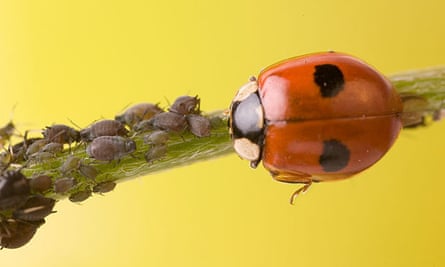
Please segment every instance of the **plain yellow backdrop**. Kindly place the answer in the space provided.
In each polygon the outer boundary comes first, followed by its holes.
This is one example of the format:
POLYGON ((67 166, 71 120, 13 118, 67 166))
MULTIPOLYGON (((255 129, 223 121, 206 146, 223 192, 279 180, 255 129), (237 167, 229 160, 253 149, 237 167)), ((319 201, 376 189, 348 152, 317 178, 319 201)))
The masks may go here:
MULTIPOLYGON (((20 130, 37 129, 55 122, 69 124, 70 119, 82 127, 99 118, 111 118, 129 104, 145 101, 158 102, 164 107, 177 96, 187 94, 201 96, 203 110, 210 111, 227 108, 238 87, 266 66, 282 59, 310 52, 336 50, 356 55, 387 74, 413 69, 445 64, 445 2, 441 0, 305 1, 292 0, 220 1, 84 1, 14 1, 0 0, 0 124, 7 123, 14 106, 13 118, 20 130)), ((296 186, 275 182, 262 167, 253 170, 235 154, 119 184, 115 191, 104 196, 95 196, 79 205, 63 200, 56 205, 57 213, 50 216, 32 241, 21 249, 0 251, 0 264, 4 266, 273 266, 445 266, 445 179, 443 170, 445 121, 428 128, 403 132, 390 153, 374 167, 352 179, 316 185, 293 206, 287 203, 296 186)))

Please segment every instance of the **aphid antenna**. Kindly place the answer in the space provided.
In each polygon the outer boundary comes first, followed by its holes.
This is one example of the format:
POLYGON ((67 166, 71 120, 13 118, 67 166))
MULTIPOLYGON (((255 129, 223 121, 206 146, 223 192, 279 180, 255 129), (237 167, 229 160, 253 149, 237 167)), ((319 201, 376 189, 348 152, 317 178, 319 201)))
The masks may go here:
POLYGON ((26 130, 23 136, 20 137, 23 137, 25 141, 29 139, 28 138, 29 133, 38 133, 40 135, 42 131, 43 130, 37 129, 32 129, 30 130, 26 130))
POLYGON ((67 118, 68 121, 78 129, 80 130, 83 128, 79 126, 79 125, 69 118, 67 118))
POLYGON ((165 101, 167 102, 167 106, 170 107, 171 106, 171 102, 169 100, 167 96, 164 96, 165 101))
POLYGON ((14 115, 16 107, 17 107, 17 103, 16 103, 12 106, 9 117, 9 121, 6 125, 5 127, 12 126, 16 132, 17 130, 16 126, 13 122, 14 115))
POLYGON ((131 105, 132 105, 131 101, 130 103, 128 103, 120 110, 118 114, 120 114, 124 113, 125 110, 131 105))
POLYGON ((132 139, 138 135, 138 133, 136 132, 132 132, 134 133, 130 136, 128 137, 131 139, 132 139))
MULTIPOLYGON (((13 134, 14 137, 20 137, 20 138, 24 137, 24 134, 17 128, 22 128, 31 126, 31 127, 33 126, 32 123, 25 123, 15 124, 14 122, 14 129, 16 133, 13 134)), ((30 130, 26 130, 29 132, 36 132, 40 134, 41 132, 41 130, 39 129, 34 129, 30 130)), ((9 122, 12 123, 12 121, 9 122)))

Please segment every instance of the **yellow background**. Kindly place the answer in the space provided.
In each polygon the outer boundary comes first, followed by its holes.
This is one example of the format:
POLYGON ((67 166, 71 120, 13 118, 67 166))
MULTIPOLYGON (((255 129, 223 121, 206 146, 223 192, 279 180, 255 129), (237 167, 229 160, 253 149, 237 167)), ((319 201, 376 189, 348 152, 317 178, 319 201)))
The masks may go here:
MULTIPOLYGON (((266 66, 284 58, 315 51, 336 50, 354 54, 388 74, 405 70, 445 64, 445 2, 441 0, 408 1, 404 0, 342 1, 323 0, 313 1, 281 0, 257 1, 47 1, 0 1, 0 123, 6 123, 14 106, 13 118, 21 130, 37 129, 56 122, 69 124, 69 119, 84 127, 97 118, 111 118, 129 104, 145 101, 160 102, 164 107, 178 95, 199 94, 205 112, 227 108, 238 87, 266 66)), ((247 163, 232 155, 119 184, 115 191, 105 196, 95 196, 79 206, 64 200, 56 205, 57 213, 50 216, 30 244, 21 249, 0 251, 1 266, 316 266, 445 266, 445 179, 443 171, 445 121, 425 129, 403 132, 389 154, 375 166, 357 177, 340 182, 317 184, 293 206, 288 205, 288 198, 296 186, 275 182, 262 167, 252 171, 247 163)))

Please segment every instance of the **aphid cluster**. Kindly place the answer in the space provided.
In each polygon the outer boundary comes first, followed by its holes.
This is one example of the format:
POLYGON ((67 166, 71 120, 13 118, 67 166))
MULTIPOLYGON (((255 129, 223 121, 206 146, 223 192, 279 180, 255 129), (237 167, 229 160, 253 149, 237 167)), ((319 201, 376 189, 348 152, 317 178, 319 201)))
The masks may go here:
POLYGON ((180 96, 174 102, 165 112, 156 105, 144 104, 140 104, 133 106, 128 109, 121 115, 117 115, 115 119, 125 123, 130 128, 132 132, 144 134, 144 143, 150 145, 150 148, 145 152, 144 156, 147 162, 151 163, 158 159, 162 158, 167 152, 167 143, 170 133, 182 135, 185 131, 190 131, 195 137, 206 137, 210 135, 211 125, 208 118, 200 115, 200 99, 196 96, 180 96))
POLYGON ((20 170, 8 170, 2 172, 0 176, 0 246, 3 248, 17 248, 23 246, 32 238, 39 227, 45 223, 45 218, 53 212, 53 208, 55 204, 55 200, 44 196, 40 194, 44 189, 46 181, 41 180, 28 179, 22 174, 20 170), (31 194, 35 190, 36 194, 31 194))
POLYGON ((206 137, 210 135, 211 124, 208 118, 200 115, 200 100, 197 95, 196 97, 188 96, 182 96, 177 98, 168 110, 169 111, 156 113, 153 117, 140 121, 134 125, 133 130, 137 132, 143 132, 157 129, 175 133, 182 133, 188 130, 197 137, 206 137))
POLYGON ((143 157, 149 165, 167 155, 167 143, 173 134, 182 138, 188 132, 197 137, 205 137, 210 135, 210 120, 200 113, 200 99, 196 96, 181 96, 165 111, 156 104, 142 103, 130 107, 123 113, 115 116, 115 119, 105 119, 97 121, 82 129, 76 129, 67 125, 57 124, 45 127, 39 136, 28 136, 33 131, 26 131, 19 142, 12 144, 11 139, 16 133, 15 125, 11 122, 0 128, 0 146, 4 150, 0 152, 0 247, 9 248, 17 248, 23 246, 32 238, 39 227, 45 223, 45 218, 52 213, 55 204, 54 195, 67 197, 71 202, 81 202, 89 198, 93 193, 102 194, 112 191, 116 185, 115 181, 108 180, 105 174, 101 176, 102 165, 119 166, 120 162, 129 157, 143 157), (41 165, 52 164, 47 170, 25 176, 25 168, 37 164, 41 165))

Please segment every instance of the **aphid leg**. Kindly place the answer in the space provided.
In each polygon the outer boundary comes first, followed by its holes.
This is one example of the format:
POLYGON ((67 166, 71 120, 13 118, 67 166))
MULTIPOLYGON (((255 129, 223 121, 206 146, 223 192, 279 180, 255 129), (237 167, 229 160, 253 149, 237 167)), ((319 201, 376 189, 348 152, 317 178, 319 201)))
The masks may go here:
POLYGON ((49 142, 51 142, 55 139, 61 135, 65 134, 67 132, 64 130, 62 130, 59 132, 50 139, 49 142))
POLYGON ((80 130, 81 129, 83 128, 81 127, 69 118, 68 119, 74 126, 80 130))
POLYGON ((293 205, 294 205, 296 197, 301 194, 305 193, 309 188, 312 184, 312 181, 308 181, 308 182, 303 183, 301 187, 299 188, 291 195, 290 200, 290 204, 293 205))
POLYGON ((24 141, 23 145, 24 143, 24 147, 25 151, 28 149, 27 142, 28 132, 30 131, 26 130, 24 136, 23 137, 24 141))
MULTIPOLYGON (((6 224, 7 219, 4 215, 0 214, 0 238, 1 236, 10 237, 11 235, 11 234, 6 224)), ((2 246, 1 250, 3 248, 2 246)))
POLYGON ((8 144, 8 148, 2 147, 3 151, 4 150, 1 154, 0 165, 0 172, 2 172, 8 168, 11 164, 12 159, 13 155, 12 146, 8 144))
POLYGON ((202 113, 200 111, 200 100, 197 94, 195 97, 198 101, 197 102, 197 107, 196 105, 195 110, 199 111, 198 112, 198 114, 202 113))

